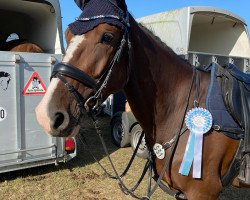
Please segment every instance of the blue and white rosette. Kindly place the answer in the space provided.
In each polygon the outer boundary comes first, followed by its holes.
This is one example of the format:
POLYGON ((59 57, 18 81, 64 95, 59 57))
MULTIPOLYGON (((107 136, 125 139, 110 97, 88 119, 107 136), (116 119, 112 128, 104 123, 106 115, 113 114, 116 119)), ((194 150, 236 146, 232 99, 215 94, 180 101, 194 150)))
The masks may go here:
POLYGON ((188 112, 186 116, 185 121, 187 127, 190 131, 190 134, 187 143, 182 163, 180 168, 179 171, 182 175, 188 176, 193 161, 193 178, 201 178, 201 169, 202 157, 203 135, 206 133, 211 129, 212 125, 212 117, 211 113, 207 110, 203 108, 194 108, 188 112))

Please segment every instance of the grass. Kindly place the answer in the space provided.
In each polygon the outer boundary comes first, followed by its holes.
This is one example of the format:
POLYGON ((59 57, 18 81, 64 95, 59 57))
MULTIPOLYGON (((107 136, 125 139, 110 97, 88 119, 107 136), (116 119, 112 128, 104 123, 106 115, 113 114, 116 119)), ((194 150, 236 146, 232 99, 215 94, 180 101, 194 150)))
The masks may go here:
MULTIPOLYGON (((1 174, 0 179, 0 199, 5 199, 16 200, 22 199, 26 200, 37 199, 58 199, 62 200, 66 199, 101 200, 129 200, 133 198, 124 194, 120 189, 116 181, 107 177, 97 163, 93 159, 89 153, 80 142, 80 138, 86 138, 90 147, 91 151, 102 164, 104 166, 111 172, 112 171, 101 144, 97 135, 90 121, 84 123, 85 127, 77 137, 78 145, 77 149, 78 153, 77 157, 73 159, 69 162, 58 166, 51 165, 13 172, 1 174)), ((131 148, 127 148, 119 149, 112 144, 111 140, 109 123, 111 118, 107 117, 101 117, 100 122, 107 145, 109 151, 119 173, 121 173, 125 167, 132 153, 131 148)), ((124 180, 130 187, 136 182, 140 172, 144 165, 145 161, 141 159, 137 158, 128 174, 124 180)), ((139 195, 145 195, 146 193, 145 180, 138 192, 139 195)))
MULTIPOLYGON (((93 159, 89 153, 80 142, 80 138, 86 138, 90 146, 92 152, 101 163, 111 172, 111 168, 103 150, 102 146, 91 123, 88 121, 84 123, 85 127, 78 136, 78 156, 65 164, 61 164, 57 167, 53 165, 34 168, 1 174, 0 179, 0 199, 17 200, 36 200, 41 199, 50 200, 55 199, 66 200, 70 199, 85 200, 131 200, 133 198, 124 194, 120 189, 116 180, 111 179, 106 176, 98 165, 93 159)), ((121 173, 125 167, 132 153, 131 148, 127 148, 119 149, 113 145, 111 141, 109 124, 110 118, 106 117, 101 117, 101 126, 109 151, 117 169, 121 173)), ((145 160, 137 158, 128 174, 124 179, 125 183, 131 187, 137 180, 144 165, 145 160)), ((226 190, 220 198, 221 199, 250 199, 249 190, 226 190)), ((170 200, 175 199, 163 193, 159 188, 151 199, 162 200, 160 199, 170 200)), ((141 196, 146 194, 146 180, 144 180, 142 184, 136 193, 141 196)))

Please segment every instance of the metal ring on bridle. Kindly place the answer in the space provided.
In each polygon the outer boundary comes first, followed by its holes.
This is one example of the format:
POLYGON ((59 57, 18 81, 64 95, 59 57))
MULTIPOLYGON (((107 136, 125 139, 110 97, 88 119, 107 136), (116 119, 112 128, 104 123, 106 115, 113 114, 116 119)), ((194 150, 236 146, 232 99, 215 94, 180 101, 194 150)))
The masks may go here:
POLYGON ((86 112, 89 112, 91 107, 92 110, 96 110, 98 107, 98 99, 93 96, 89 97, 91 98, 88 98, 84 104, 84 108, 88 111, 86 112), (91 103, 94 102, 93 104, 91 103), (91 104, 93 105, 90 105, 91 104))

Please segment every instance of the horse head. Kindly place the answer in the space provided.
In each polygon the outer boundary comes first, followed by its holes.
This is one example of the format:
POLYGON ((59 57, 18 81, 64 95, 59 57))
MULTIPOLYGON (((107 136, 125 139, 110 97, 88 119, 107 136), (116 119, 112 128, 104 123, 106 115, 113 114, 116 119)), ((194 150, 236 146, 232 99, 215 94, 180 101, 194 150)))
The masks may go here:
POLYGON ((52 73, 51 82, 44 97, 36 109, 36 113, 38 121, 45 131, 53 136, 74 136, 79 130, 79 125, 80 119, 85 113, 98 108, 105 99, 112 93, 122 88, 125 84, 128 78, 128 61, 129 15, 124 1, 118 0, 93 0, 85 1, 82 5, 84 8, 82 14, 77 18, 75 22, 71 23, 65 33, 67 45, 67 49, 62 62, 57 64, 54 68, 52 73))

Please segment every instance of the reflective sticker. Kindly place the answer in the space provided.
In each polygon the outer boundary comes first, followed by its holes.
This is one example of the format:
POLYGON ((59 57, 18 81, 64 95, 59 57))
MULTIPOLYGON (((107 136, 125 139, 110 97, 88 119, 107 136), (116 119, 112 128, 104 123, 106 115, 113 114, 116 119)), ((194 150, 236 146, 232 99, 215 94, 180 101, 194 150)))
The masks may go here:
POLYGON ((156 143, 153 148, 155 154, 158 159, 164 159, 165 155, 165 150, 161 144, 157 143, 156 143))
POLYGON ((9 84, 11 80, 11 76, 10 74, 6 72, 0 71, 0 86, 1 90, 6 91, 7 91, 9 84))
POLYGON ((0 107, 0 122, 6 119, 7 115, 7 111, 2 107, 0 107))
POLYGON ((46 88, 43 82, 37 72, 33 72, 25 86, 23 91, 22 92, 23 95, 41 95, 45 94, 47 89, 46 88))

